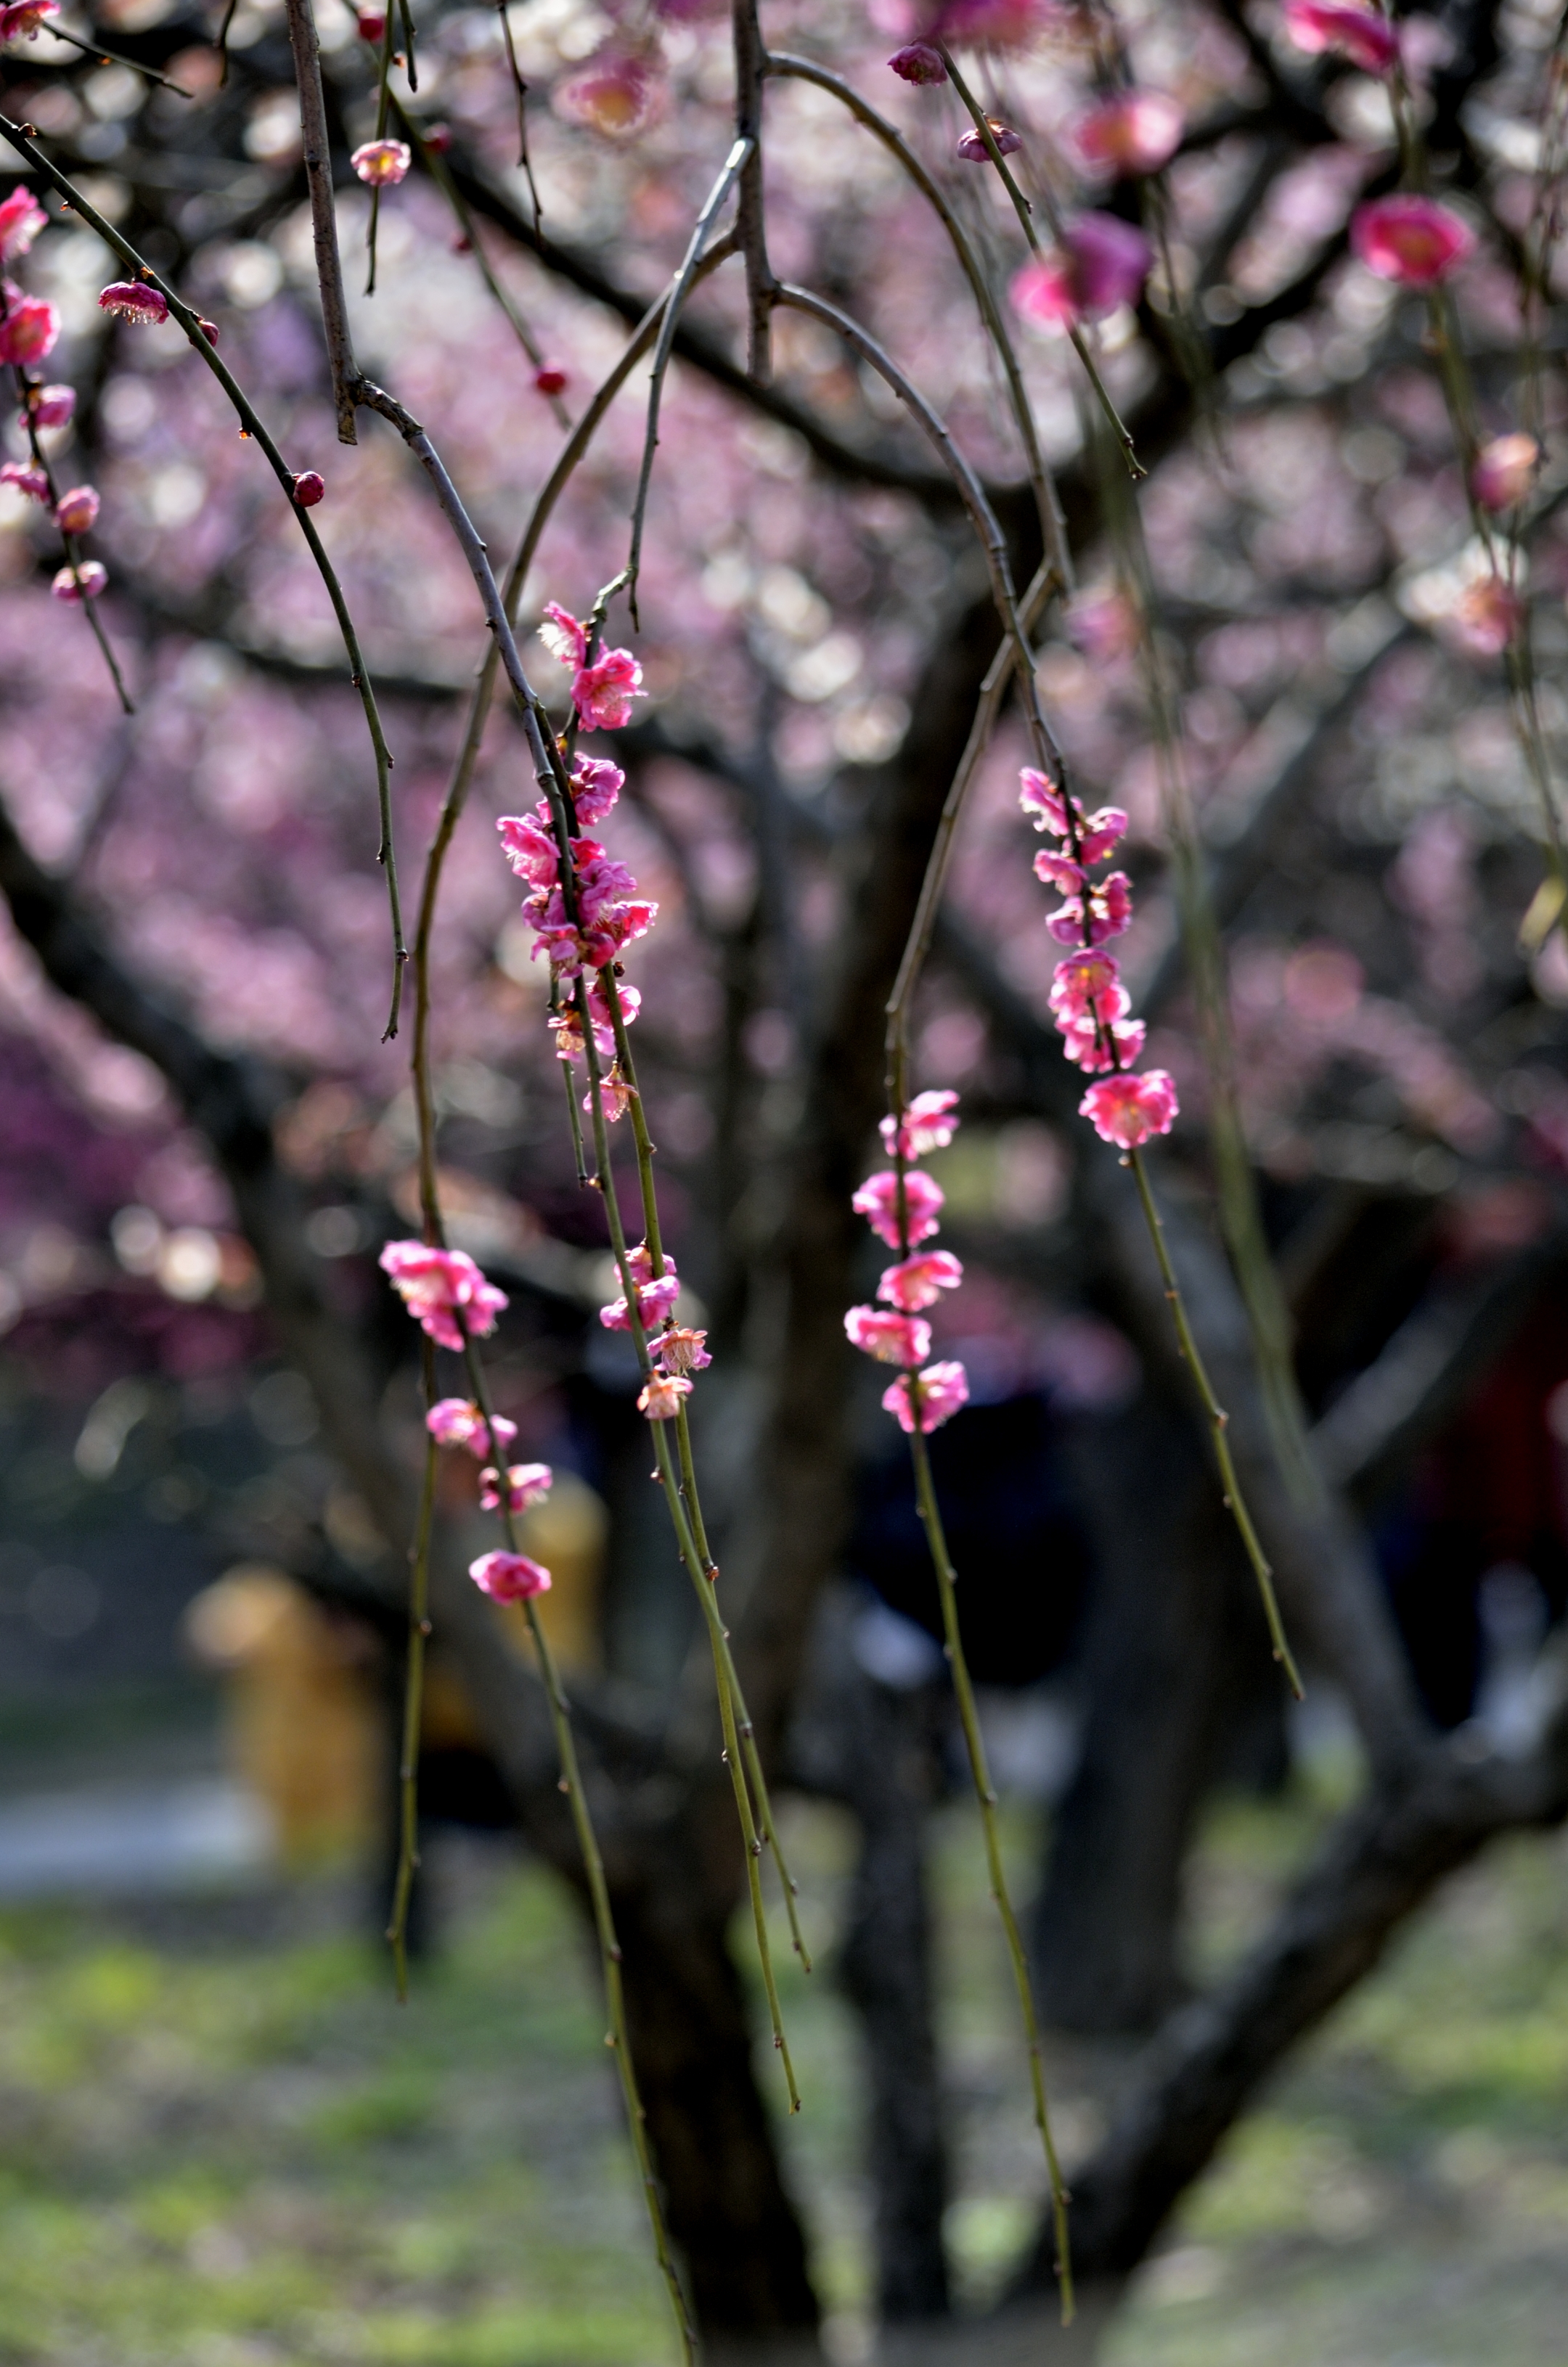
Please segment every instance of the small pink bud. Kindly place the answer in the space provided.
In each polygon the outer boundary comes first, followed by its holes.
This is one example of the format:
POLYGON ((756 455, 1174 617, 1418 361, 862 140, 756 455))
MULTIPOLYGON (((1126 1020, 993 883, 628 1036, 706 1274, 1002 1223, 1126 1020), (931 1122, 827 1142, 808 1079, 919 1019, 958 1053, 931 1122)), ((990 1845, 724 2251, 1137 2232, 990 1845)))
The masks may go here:
MULTIPOLYGON (((997 151, 1004 156, 1017 152, 1023 147, 1021 135, 994 118, 988 115, 985 119, 997 151)), ((991 150, 978 130, 972 130, 959 140, 957 153, 967 161, 984 163, 991 160, 991 150)))
POLYGON ((352 153, 350 162, 354 171, 363 183, 373 187, 395 186, 403 181, 410 169, 411 153, 406 143, 389 138, 365 143, 352 153))
POLYGON ((88 532, 95 523, 100 510, 100 497, 95 489, 86 484, 70 489, 62 495, 55 513, 55 523, 63 535, 76 536, 88 532))
POLYGON ((25 428, 29 419, 40 430, 58 427, 68 424, 73 417, 75 405, 75 391, 68 385, 49 385, 28 390, 27 408, 20 415, 20 423, 25 428))
POLYGON ((168 316, 168 301, 161 292, 141 281, 110 283, 102 290, 98 300, 99 307, 108 313, 142 325, 153 325, 163 323, 168 316))
POLYGON ((563 365, 555 361, 548 361, 536 369, 534 382, 539 391, 549 397, 558 396, 563 392, 568 383, 568 373, 563 365))
POLYGON ((1505 436, 1492 440, 1479 453, 1472 471, 1471 485, 1476 501, 1484 508, 1496 514, 1517 508, 1530 490, 1541 456, 1540 447, 1534 437, 1523 433, 1505 436))
POLYGON ((220 341, 220 332, 217 324, 204 317, 199 317, 198 323, 199 330, 210 345, 216 348, 220 341))
POLYGON ((428 126, 424 132, 426 145, 438 154, 445 154, 450 150, 454 136, 449 126, 442 120, 428 126))
POLYGON ((926 42, 915 41, 897 51, 887 62, 890 69, 911 85, 926 85, 945 84, 949 79, 948 69, 937 51, 926 42))
POLYGON ((325 489, 324 480, 319 472, 309 470, 296 473, 293 478, 294 500, 301 508, 308 508, 317 504, 324 499, 325 489))
POLYGON ((97 597, 105 589, 108 580, 106 569, 97 561, 85 561, 74 569, 68 567, 61 569, 53 578, 51 588, 52 596, 64 602, 78 602, 85 598, 97 597))

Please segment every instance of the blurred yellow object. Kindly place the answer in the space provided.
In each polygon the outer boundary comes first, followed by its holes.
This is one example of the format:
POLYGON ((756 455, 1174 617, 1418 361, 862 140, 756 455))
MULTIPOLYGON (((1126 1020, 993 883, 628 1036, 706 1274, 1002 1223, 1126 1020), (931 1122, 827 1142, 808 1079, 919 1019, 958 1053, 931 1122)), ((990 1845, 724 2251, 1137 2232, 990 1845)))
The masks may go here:
POLYGON ((235 1771, 267 1806, 274 1821, 281 1854, 290 1865, 329 1859, 363 1848, 375 1832, 384 1738, 371 1680, 349 1630, 328 1615, 284 1572, 263 1563, 234 1567, 194 1601, 186 1614, 186 1635, 199 1659, 225 1675, 229 1744, 235 1771))
MULTIPOLYGON (((523 1517, 519 1526, 522 1550, 551 1570, 551 1589, 536 1599, 540 1623, 552 1652, 564 1669, 588 1671, 597 1668, 600 1657, 599 1612, 603 1561, 608 1529, 608 1511, 596 1491, 571 1471, 557 1471, 549 1496, 523 1517)), ((531 1654, 526 1614, 521 1604, 505 1605, 501 1614, 514 1641, 531 1654)))

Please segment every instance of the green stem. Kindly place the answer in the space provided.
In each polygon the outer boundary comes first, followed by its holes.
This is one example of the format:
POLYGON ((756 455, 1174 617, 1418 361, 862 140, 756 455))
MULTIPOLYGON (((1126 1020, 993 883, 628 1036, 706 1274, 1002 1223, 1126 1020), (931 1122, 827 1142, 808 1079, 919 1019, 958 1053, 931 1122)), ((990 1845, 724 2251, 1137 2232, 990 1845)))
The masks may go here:
POLYGON ((931 1472, 926 1437, 920 1428, 919 1384, 910 1376, 913 1423, 910 1439, 919 1511, 938 1581, 946 1648, 982 1822, 991 1888, 1004 1929, 1027 2046, 1036 2122, 1049 2173, 1063 2325, 1074 2319, 1074 2301, 1067 2214, 1069 2199, 1051 2127, 1039 2028, 1027 1957, 1006 1881, 996 1814, 996 1800, 959 1625, 956 1575, 950 1559, 931 1472))

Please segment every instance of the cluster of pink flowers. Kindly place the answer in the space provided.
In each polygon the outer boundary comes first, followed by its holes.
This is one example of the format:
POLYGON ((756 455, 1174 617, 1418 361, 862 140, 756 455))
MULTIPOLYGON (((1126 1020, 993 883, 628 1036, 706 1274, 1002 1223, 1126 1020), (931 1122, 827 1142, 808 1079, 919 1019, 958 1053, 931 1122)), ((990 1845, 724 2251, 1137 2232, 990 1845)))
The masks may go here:
MULTIPOLYGON (((575 919, 568 911, 562 886, 559 847, 548 799, 540 799, 527 816, 502 816, 496 823, 508 862, 530 888, 522 909, 538 932, 533 952, 547 954, 557 975, 574 978, 585 968, 601 971, 613 963, 629 943, 647 934, 656 916, 658 905, 637 896, 637 881, 627 866, 608 856, 601 842, 584 834, 571 839, 575 919)), ((613 807, 625 776, 607 762, 578 756, 570 780, 577 821, 597 821, 613 807)), ((591 1001, 596 1043, 612 1053, 613 1034, 605 1044, 611 1019, 607 990, 601 984, 597 1002, 591 1001)), ((569 1059, 582 1047, 580 1026, 557 1047, 569 1059)), ((631 1020, 639 1007, 637 998, 621 992, 622 1017, 631 1020)))
POLYGON ((1179 1110, 1174 1082, 1163 1069, 1135 1074, 1130 1066, 1143 1053, 1144 1023, 1129 1018, 1131 1003, 1115 957, 1101 948, 1126 930, 1132 912, 1129 881, 1120 871, 1091 883, 1087 867, 1109 856, 1127 829, 1127 814, 1108 806, 1089 815, 1038 769, 1025 767, 1020 774, 1019 805, 1039 830, 1060 842, 1039 852, 1033 865, 1037 877, 1061 892, 1064 900, 1045 924, 1058 943, 1076 948, 1056 967, 1049 1001, 1068 1058, 1096 1081, 1088 1086, 1079 1108, 1103 1138, 1127 1151, 1170 1129, 1179 1110))
POLYGON ((590 665, 586 627, 556 603, 547 603, 539 636, 555 657, 573 669, 572 696, 582 730, 622 728, 630 721, 632 699, 642 696, 641 665, 627 649, 607 650, 590 665))
POLYGON ((891 1115, 881 1123, 884 1148, 900 1165, 871 1174, 854 1195, 852 1206, 900 1256, 879 1278, 878 1297, 884 1305, 851 1307, 843 1319, 850 1342, 879 1361, 901 1366, 903 1375, 887 1388, 881 1402, 907 1433, 929 1433, 949 1419, 969 1399, 967 1374, 958 1361, 930 1362, 931 1329, 921 1311, 962 1281, 962 1263, 949 1251, 914 1252, 937 1232, 944 1197, 940 1186, 922 1170, 906 1163, 949 1144, 957 1128, 957 1093, 948 1089, 918 1093, 896 1121, 891 1115))
MULTIPOLYGON (((43 360, 58 340, 62 323, 57 309, 45 300, 32 297, 7 279, 0 279, 0 365, 25 368, 43 360)), ((27 254, 48 221, 29 188, 18 184, 0 205, 0 264, 8 263, 27 254)), ((0 10, 0 24, 6 12, 0 10)))
POLYGON ((403 1300, 410 1314, 437 1344, 460 1353, 466 1338, 483 1337, 494 1331, 498 1313, 509 1304, 505 1294, 489 1283, 468 1253, 434 1247, 415 1239, 386 1242, 378 1262, 403 1300))
MULTIPOLYGON (((639 1408, 651 1420, 672 1419, 693 1387, 689 1376, 710 1365, 704 1330, 679 1325, 674 1319, 680 1290, 675 1260, 665 1251, 662 1257, 664 1271, 655 1276, 651 1251, 644 1241, 628 1251, 638 1327, 644 1335, 654 1369, 638 1399, 639 1408)), ((631 1332, 633 1316, 626 1296, 622 1296, 599 1309, 599 1321, 608 1330, 631 1332)))

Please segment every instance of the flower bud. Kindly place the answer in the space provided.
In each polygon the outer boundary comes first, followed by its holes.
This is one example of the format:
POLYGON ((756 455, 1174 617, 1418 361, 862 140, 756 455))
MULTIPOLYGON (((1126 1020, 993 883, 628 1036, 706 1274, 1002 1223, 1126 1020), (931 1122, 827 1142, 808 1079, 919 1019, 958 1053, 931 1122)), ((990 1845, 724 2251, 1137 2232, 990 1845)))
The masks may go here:
POLYGON ((108 583, 107 570, 97 561, 85 561, 74 569, 68 566, 60 570, 52 580, 51 590, 53 597, 70 603, 98 596, 108 583))
POLYGON ((325 490, 324 480, 319 472, 312 470, 294 473, 293 480, 294 500, 301 508, 308 508, 318 504, 324 498, 325 490))
POLYGON ((55 512, 55 523, 63 535, 77 536, 89 531, 95 523, 100 509, 100 497, 95 489, 86 484, 69 489, 62 496, 55 512))
POLYGON ((563 392, 568 383, 568 374, 563 365, 556 361, 547 361, 536 369, 534 382, 539 391, 549 397, 558 396, 563 392))
MULTIPOLYGON (((987 115, 985 120, 998 152, 1004 156, 1017 152, 1022 148, 1023 142, 1020 134, 995 118, 987 115)), ((972 130, 959 140, 957 153, 967 161, 984 163, 991 160, 991 150, 978 130, 972 130)))
POLYGON ((1471 486, 1476 501, 1487 510, 1499 514, 1517 508, 1529 492, 1542 453, 1535 438, 1527 434, 1514 434, 1492 439, 1479 453, 1472 472, 1471 486))
POLYGON ((915 41, 897 51, 887 62, 890 68, 905 81, 917 85, 942 85, 949 80, 948 69, 937 51, 926 42, 915 41))
POLYGON ((106 313, 144 325, 157 325, 168 318, 168 300, 159 290, 141 281, 110 283, 100 292, 98 305, 106 313))

